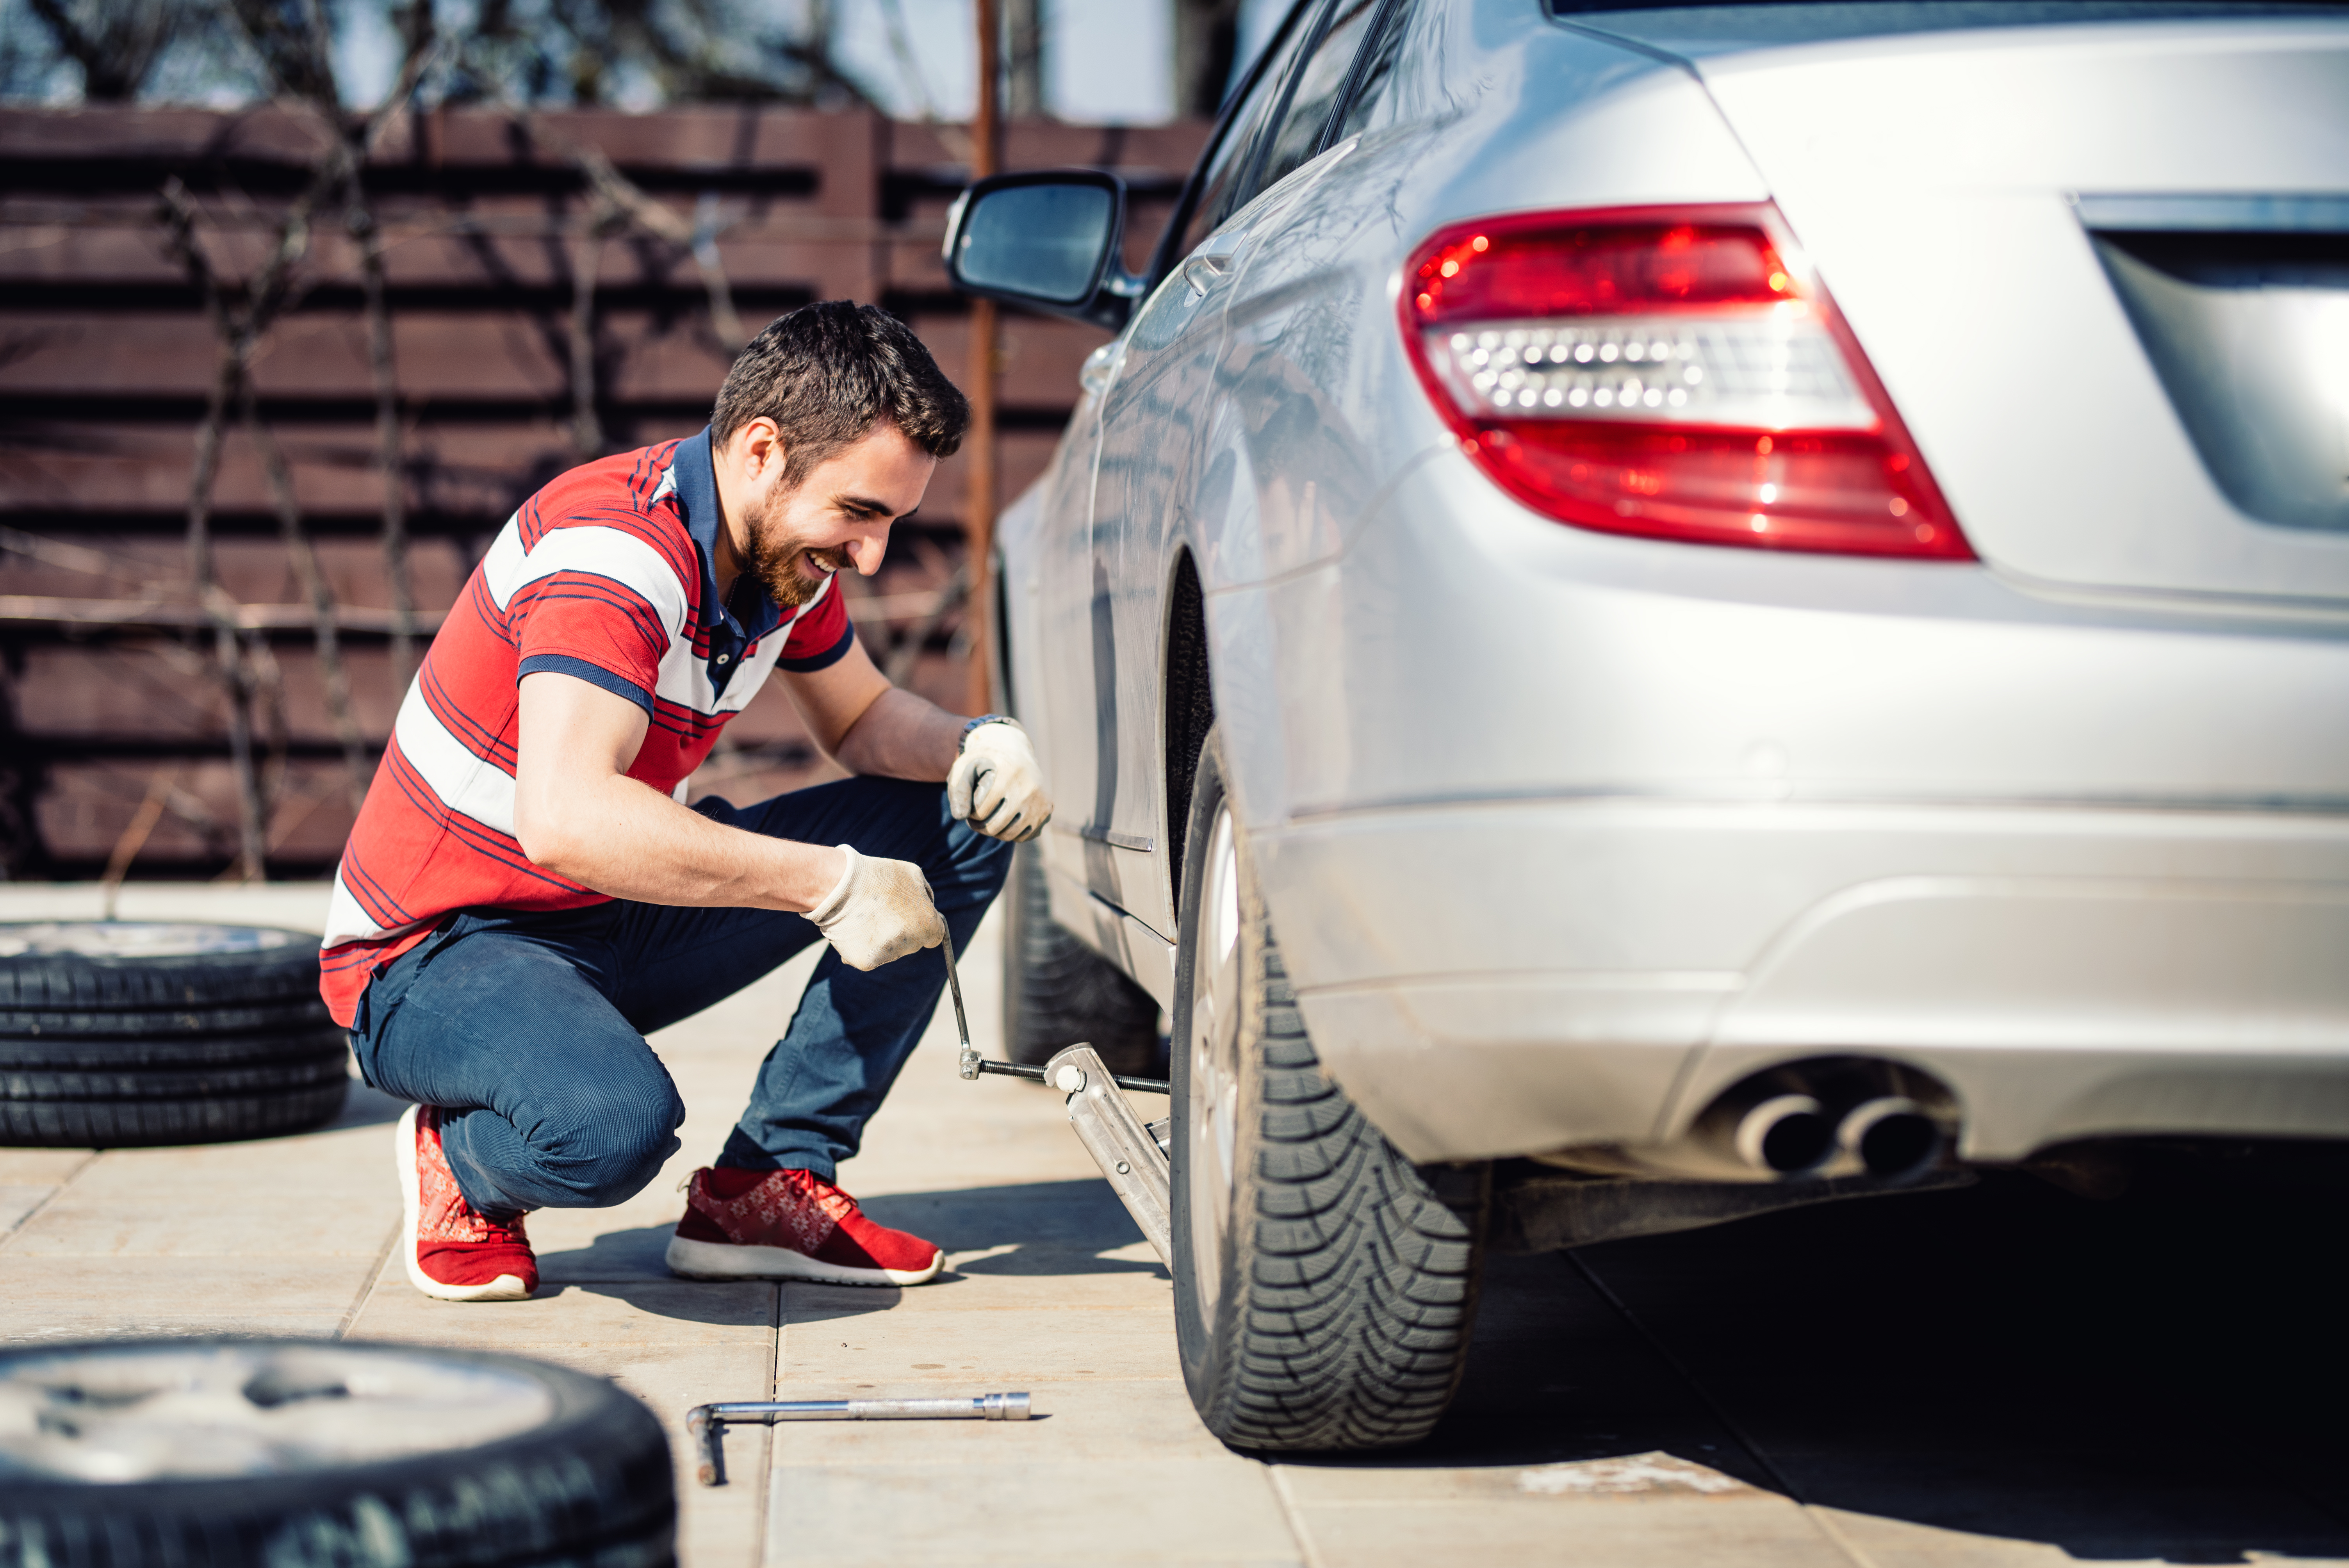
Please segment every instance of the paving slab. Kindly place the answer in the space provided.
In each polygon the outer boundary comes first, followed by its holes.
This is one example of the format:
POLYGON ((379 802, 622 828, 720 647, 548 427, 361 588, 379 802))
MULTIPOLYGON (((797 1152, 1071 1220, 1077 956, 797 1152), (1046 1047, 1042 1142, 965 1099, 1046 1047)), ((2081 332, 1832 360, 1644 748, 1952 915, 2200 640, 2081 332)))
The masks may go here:
POLYGON ((58 1184, 0 1184, 0 1234, 13 1230, 42 1204, 60 1190, 58 1184))
MULTIPOLYGON (((2035 1568, 2058 1563, 2349 1563, 2349 1341, 2338 1333, 2337 1193, 2086 1205, 2019 1179, 1961 1192, 1841 1205, 1548 1257, 1493 1259, 1461 1394, 1429 1441, 1403 1453, 1261 1461, 1211 1440, 1192 1414, 1174 1355, 1168 1276, 1069 1132, 1056 1095, 1019 1082, 956 1077, 950 1012, 942 1008, 843 1181, 876 1219, 937 1240, 948 1261, 938 1283, 907 1291, 674 1280, 660 1262, 686 1174, 715 1154, 816 958, 814 952, 653 1041, 688 1108, 679 1148, 654 1183, 615 1209, 533 1215, 547 1289, 533 1303, 457 1306, 417 1295, 390 1252, 398 1224, 388 1136, 401 1103, 357 1085, 335 1125, 297 1138, 167 1150, 0 1150, 0 1341, 41 1343, 109 1334, 336 1334, 538 1356, 613 1378, 653 1408, 677 1446, 687 1568, 792 1563, 1224 1563, 1358 1568, 1462 1562, 1670 1568, 2035 1568), (693 1485, 682 1443, 684 1410, 706 1400, 1025 1390, 1040 1416, 1031 1422, 818 1423, 728 1430, 726 1487, 693 1485)), ((316 926, 324 889, 129 886, 122 915, 316 926)), ((999 931, 990 920, 962 965, 978 1045, 999 1055, 999 931)), ((95 914, 98 890, 0 886, 0 920, 95 914)))
POLYGON ((767 1562, 831 1568, 896 1568, 916 1559, 926 1564, 1100 1564, 1209 1563, 1304 1568, 1272 1488, 1257 1466, 1086 1459, 1055 1463, 779 1465, 769 1508, 767 1562), (907 1549, 916 1521, 921 1542, 916 1556, 907 1549))
POLYGON ((342 1332, 376 1267, 376 1257, 197 1257, 169 1255, 55 1258, 0 1253, 0 1342, 47 1341, 144 1335, 287 1335, 333 1336, 342 1332))

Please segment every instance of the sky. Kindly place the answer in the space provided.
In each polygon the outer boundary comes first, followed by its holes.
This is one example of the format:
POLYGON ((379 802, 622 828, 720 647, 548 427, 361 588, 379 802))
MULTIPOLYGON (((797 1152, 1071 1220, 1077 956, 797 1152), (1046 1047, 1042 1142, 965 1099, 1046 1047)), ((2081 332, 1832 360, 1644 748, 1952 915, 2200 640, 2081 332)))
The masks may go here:
MULTIPOLYGON (((1149 124, 1174 117, 1173 0, 1042 0, 1046 111, 1058 119, 1084 124, 1149 124)), ((976 100, 973 0, 849 0, 836 5, 837 53, 843 66, 895 117, 967 119, 976 100)), ((362 0, 345 7, 336 65, 351 102, 372 103, 389 87, 399 47, 381 5, 362 0)), ((1251 59, 1286 8, 1287 0, 1242 0, 1240 58, 1251 59)), ((788 0, 767 0, 794 12, 788 0)))
MULTIPOLYGON (((1081 123, 1156 123, 1174 118, 1172 5, 1165 0, 1043 0, 1046 108, 1055 118, 1081 123)), ((839 8, 838 54, 895 116, 922 119, 926 108, 945 119, 967 119, 976 101, 976 41, 971 0, 862 0, 839 8), (901 16, 910 62, 892 45, 891 13, 901 16)))
MULTIPOLYGON (((1173 0, 1042 0, 1046 112, 1061 120, 1090 124, 1151 124, 1173 119, 1174 114, 1173 0)), ((835 6, 838 58, 896 118, 967 119, 976 101, 973 0, 852 0, 835 6)), ((380 4, 362 0, 344 6, 336 67, 351 102, 374 103, 389 86, 398 56, 398 43, 380 4)), ((1286 0, 1242 0, 1242 58, 1250 57, 1286 5, 1286 0)), ((767 0, 787 15, 799 10, 787 0, 767 0)))
MULTIPOLYGON (((1172 0, 1040 0, 1046 49, 1044 94, 1047 112, 1061 120, 1090 124, 1163 123, 1176 113, 1173 67, 1174 27, 1172 0)), ((839 7, 840 52, 895 116, 920 118, 926 100, 942 119, 967 119, 976 100, 973 0, 854 0, 839 7), (903 54, 892 40, 892 16, 902 17, 903 54)), ((1239 59, 1250 60, 1288 9, 1288 0, 1241 0, 1239 59)))

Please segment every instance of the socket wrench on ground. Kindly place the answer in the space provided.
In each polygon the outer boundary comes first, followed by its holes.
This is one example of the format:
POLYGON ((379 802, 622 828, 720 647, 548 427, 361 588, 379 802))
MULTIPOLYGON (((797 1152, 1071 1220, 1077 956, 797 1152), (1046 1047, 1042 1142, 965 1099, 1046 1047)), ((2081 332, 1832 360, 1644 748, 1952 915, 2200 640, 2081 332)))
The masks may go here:
POLYGON ((1030 1416, 1030 1395, 1025 1391, 986 1395, 974 1398, 855 1399, 722 1402, 692 1407, 687 1414, 687 1429, 695 1451, 698 1480, 706 1487, 723 1484, 721 1441, 723 1428, 728 1422, 772 1424, 780 1421, 914 1419, 970 1419, 1026 1421, 1030 1416))

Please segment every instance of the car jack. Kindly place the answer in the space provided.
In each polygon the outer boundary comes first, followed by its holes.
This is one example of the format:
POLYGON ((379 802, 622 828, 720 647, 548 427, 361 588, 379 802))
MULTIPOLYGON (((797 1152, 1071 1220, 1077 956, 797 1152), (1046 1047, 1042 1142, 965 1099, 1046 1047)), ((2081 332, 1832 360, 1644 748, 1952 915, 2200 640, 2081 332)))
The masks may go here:
POLYGON ((1169 1161, 1171 1118, 1146 1125, 1125 1099, 1124 1090, 1168 1095, 1171 1085, 1162 1080, 1112 1074, 1090 1043, 1065 1047, 1040 1067, 983 1058, 971 1044, 950 941, 943 944, 959 1042, 958 1072, 968 1081, 989 1073, 1041 1081, 1064 1093, 1068 1118, 1081 1140, 1162 1261, 1172 1266, 1169 1161))

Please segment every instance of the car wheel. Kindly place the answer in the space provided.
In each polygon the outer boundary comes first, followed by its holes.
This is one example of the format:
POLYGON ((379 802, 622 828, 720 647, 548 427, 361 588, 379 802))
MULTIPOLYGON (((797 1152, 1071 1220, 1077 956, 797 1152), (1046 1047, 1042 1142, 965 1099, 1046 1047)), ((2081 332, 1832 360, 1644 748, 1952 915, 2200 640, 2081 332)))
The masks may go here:
POLYGON ((0 1145, 111 1147, 219 1141, 295 1131, 328 1121, 339 1111, 349 1088, 347 1036, 332 1021, 319 995, 316 937, 296 932, 222 925, 125 922, 54 922, 0 924, 0 1145))
POLYGON ((242 1568, 251 1564, 401 1564, 408 1568, 657 1568, 673 1562, 676 1506, 670 1452, 657 1419, 638 1401, 601 1378, 521 1358, 481 1353, 330 1342, 176 1340, 70 1345, 0 1353, 0 1554, 12 1563, 88 1564, 92 1568, 242 1568))
POLYGON ((1153 1077, 1160 1070, 1159 1005, 1150 995, 1052 919, 1040 852, 1031 844, 1016 847, 1007 891, 1004 987, 1007 1047, 1012 1061, 1040 1066, 1061 1049, 1076 1043, 1092 1043, 1112 1073, 1153 1077))
POLYGON ((1300 1016, 1226 796, 1217 732, 1211 729, 1198 765, 1186 833, 1172 1068, 1171 1208, 1177 1336, 1185 1381, 1203 1421, 1216 1437, 1237 1448, 1268 1450, 1370 1449, 1413 1443, 1431 1431, 1460 1381, 1476 1305, 1489 1188, 1489 1167, 1415 1167, 1370 1124, 1321 1068, 1300 1016))

